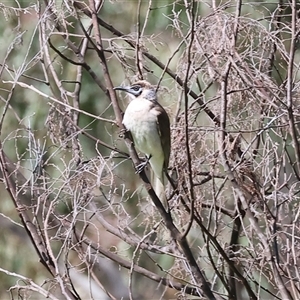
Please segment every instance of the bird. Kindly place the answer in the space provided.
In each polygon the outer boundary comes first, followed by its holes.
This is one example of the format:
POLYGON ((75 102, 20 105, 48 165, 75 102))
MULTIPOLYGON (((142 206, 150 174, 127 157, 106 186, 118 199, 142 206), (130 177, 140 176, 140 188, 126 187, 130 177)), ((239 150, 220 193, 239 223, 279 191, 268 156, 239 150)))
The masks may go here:
POLYGON ((116 87, 113 89, 127 92, 131 96, 131 101, 128 105, 125 111, 122 122, 126 129, 132 136, 134 144, 139 151, 145 154, 147 159, 146 164, 149 162, 155 176, 153 185, 156 193, 166 210, 168 210, 168 204, 165 192, 165 173, 167 170, 169 162, 171 146, 170 125, 170 120, 168 115, 164 108, 158 103, 156 87, 144 80, 138 80, 130 86, 122 86, 116 87))

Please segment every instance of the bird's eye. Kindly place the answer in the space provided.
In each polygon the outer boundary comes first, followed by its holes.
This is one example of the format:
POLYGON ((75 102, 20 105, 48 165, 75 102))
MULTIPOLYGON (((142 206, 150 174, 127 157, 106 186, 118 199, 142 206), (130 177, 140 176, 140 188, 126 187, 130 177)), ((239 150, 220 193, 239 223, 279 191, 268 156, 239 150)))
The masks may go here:
POLYGON ((137 91, 138 91, 142 88, 138 85, 134 85, 136 86, 132 86, 132 90, 137 91))

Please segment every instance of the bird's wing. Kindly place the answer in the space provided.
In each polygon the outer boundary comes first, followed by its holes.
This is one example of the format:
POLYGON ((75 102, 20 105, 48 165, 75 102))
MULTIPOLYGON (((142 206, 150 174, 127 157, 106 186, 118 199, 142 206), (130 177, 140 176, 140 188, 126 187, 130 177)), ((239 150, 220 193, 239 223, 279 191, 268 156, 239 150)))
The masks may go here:
POLYGON ((164 166, 165 170, 167 170, 169 162, 170 152, 171 147, 170 128, 170 121, 168 115, 164 109, 160 104, 156 103, 155 105, 152 109, 157 118, 157 126, 158 132, 161 138, 160 139, 162 148, 164 152, 164 158, 165 158, 164 162, 164 166))

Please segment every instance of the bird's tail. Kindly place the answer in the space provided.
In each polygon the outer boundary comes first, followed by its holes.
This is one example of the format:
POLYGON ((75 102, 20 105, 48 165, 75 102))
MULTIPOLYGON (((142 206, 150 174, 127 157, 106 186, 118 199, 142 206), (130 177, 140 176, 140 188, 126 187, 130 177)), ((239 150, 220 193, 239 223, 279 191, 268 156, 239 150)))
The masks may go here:
POLYGON ((154 190, 156 194, 160 200, 164 207, 167 212, 169 208, 168 206, 168 203, 165 190, 165 186, 164 182, 165 182, 164 174, 163 173, 161 179, 154 175, 154 185, 153 183, 154 190))

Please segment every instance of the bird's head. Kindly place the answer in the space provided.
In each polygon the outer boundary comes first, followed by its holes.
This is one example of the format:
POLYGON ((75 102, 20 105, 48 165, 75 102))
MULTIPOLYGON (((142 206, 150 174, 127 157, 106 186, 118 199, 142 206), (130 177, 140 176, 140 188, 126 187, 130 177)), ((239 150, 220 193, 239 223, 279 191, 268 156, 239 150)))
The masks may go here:
POLYGON ((121 90, 126 92, 130 94, 130 95, 133 99, 138 98, 142 98, 146 99, 150 101, 157 101, 156 92, 156 90, 154 86, 153 86, 148 82, 144 80, 141 80, 134 83, 130 86, 125 86, 115 87, 114 90, 121 90))

